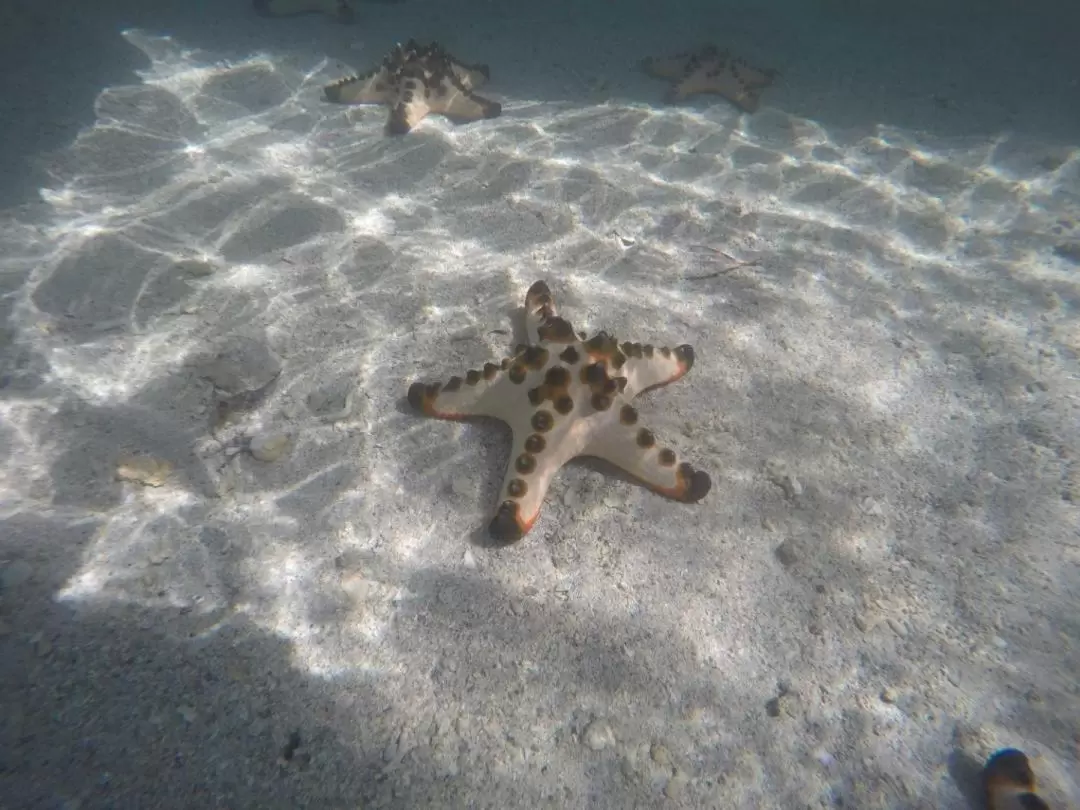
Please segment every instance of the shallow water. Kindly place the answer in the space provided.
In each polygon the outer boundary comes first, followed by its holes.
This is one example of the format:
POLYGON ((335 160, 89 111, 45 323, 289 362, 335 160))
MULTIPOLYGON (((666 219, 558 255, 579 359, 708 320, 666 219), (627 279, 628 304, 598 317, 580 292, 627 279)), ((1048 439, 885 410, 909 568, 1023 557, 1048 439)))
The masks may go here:
POLYGON ((528 7, 410 1, 359 5, 351 26, 320 16, 261 18, 244 3, 16 4, 4 12, 5 149, 0 150, 0 629, 2 807, 503 806, 977 807, 977 768, 995 748, 1024 749, 1052 806, 1078 802, 1080 559, 1080 119, 1070 21, 1051 5, 952 7, 845 2, 643 6, 558 2, 528 7), (496 423, 425 420, 404 402, 411 382, 444 380, 509 355, 523 336, 524 292, 541 277, 575 328, 665 346, 692 343, 697 360, 686 378, 637 399, 642 424, 713 480, 701 504, 671 502, 598 465, 571 463, 554 478, 535 528, 509 549, 488 548, 482 533, 499 502, 511 439, 496 423), (432 114, 401 138, 385 135, 386 109, 328 104, 322 87, 375 66, 396 41, 438 39, 458 59, 491 66, 480 94, 503 105, 498 118, 457 125, 432 114), (641 71, 641 59, 675 54, 710 40, 778 76, 752 114, 715 95, 664 105, 668 84, 641 71))

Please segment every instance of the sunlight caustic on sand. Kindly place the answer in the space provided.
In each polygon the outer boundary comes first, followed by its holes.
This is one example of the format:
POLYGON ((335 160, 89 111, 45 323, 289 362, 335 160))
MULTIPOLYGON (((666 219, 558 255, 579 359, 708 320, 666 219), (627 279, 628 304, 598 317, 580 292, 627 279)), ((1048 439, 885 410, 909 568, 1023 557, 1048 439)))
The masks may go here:
MULTIPOLYGON (((469 692, 539 689, 559 716, 619 705, 657 735, 681 739, 702 770, 721 771, 713 730, 739 726, 761 746, 748 754, 781 773, 761 726, 801 705, 834 754, 798 758, 791 747, 792 796, 838 782, 820 762, 837 763, 852 734, 890 775, 909 772, 907 753, 943 743, 945 705, 974 705, 968 715, 1000 731, 1031 689, 1077 711, 1057 638, 1041 620, 1077 594, 1066 577, 1051 587, 1017 560, 1043 556, 1063 566, 1061 549, 1075 541, 1075 408, 1080 292, 1075 264, 1053 251, 1062 229, 1080 229, 1080 150, 999 135, 951 140, 882 123, 854 135, 767 105, 750 117, 724 105, 662 109, 615 97, 595 106, 508 97, 501 117, 460 128, 430 116, 404 138, 383 137, 383 115, 323 105, 318 89, 335 77, 328 59, 259 54, 225 63, 169 38, 130 29, 123 35, 151 61, 139 84, 102 90, 96 123, 49 161, 55 182, 40 193, 50 219, 37 229, 4 226, 4 260, 27 277, 11 296, 10 343, 23 352, 9 381, 20 399, 1 402, 5 515, 32 509, 97 526, 57 598, 70 605, 114 603, 206 615, 207 636, 243 619, 290 643, 294 665, 325 680, 388 677, 410 700, 435 702, 436 678, 483 657, 484 675, 468 675, 469 692), (547 278, 574 326, 659 345, 693 344, 697 360, 684 385, 642 403, 642 420, 716 472, 712 497, 693 510, 582 466, 560 473, 534 535, 508 555, 469 548, 501 477, 508 445, 496 430, 418 420, 401 404, 410 381, 461 374, 507 355, 521 338, 520 299, 535 279, 547 278), (172 470, 164 485, 116 478, 124 453, 146 453, 172 470), (733 719, 713 695, 720 677, 738 701, 787 707, 768 720, 733 719), (934 686, 916 703, 878 701, 884 672, 934 686), (1008 635, 1031 668, 1002 699, 997 673, 1018 661, 996 639, 1008 635), (569 679, 523 661, 557 661, 578 674, 569 679), (461 616, 499 620, 481 632, 460 624, 461 616), (991 600, 991 582, 1022 596, 991 600), (776 697, 777 672, 797 683, 776 697), (851 731, 856 713, 874 733, 851 731)), ((937 795, 928 771, 912 778, 926 795, 937 795)), ((537 744, 554 762, 563 750, 550 740, 537 744)))
MULTIPOLYGON (((709 153, 703 149, 716 127, 699 113, 607 104, 607 118, 622 118, 642 135, 642 140, 595 147, 589 126, 610 123, 585 116, 578 136, 564 123, 579 114, 563 107, 546 120, 539 111, 523 122, 531 140, 547 142, 543 150, 519 145, 521 125, 509 117, 464 131, 436 121, 425 122, 419 140, 386 165, 397 173, 448 157, 447 144, 462 158, 476 150, 474 174, 446 175, 461 197, 483 199, 521 167, 528 167, 529 183, 506 188, 505 210, 527 218, 515 226, 505 216, 491 220, 489 228, 510 228, 500 256, 482 258, 525 280, 512 266, 536 254, 562 250, 617 253, 605 245, 608 229, 660 251, 652 261, 670 263, 691 239, 717 240, 741 259, 793 247, 812 233, 845 232, 892 265, 950 265, 952 273, 964 272, 958 257, 975 228, 970 205, 981 183, 1008 188, 1007 203, 1031 195, 1050 220, 1061 215, 1047 206, 1055 188, 1044 178, 1027 179, 985 162, 996 144, 969 144, 937 155, 915 135, 882 127, 877 135, 845 147, 833 146, 825 128, 813 121, 784 120, 770 109, 763 139, 742 125, 729 130, 728 152, 709 153), (650 146, 647 132, 673 116, 683 128, 682 142, 660 149, 650 146), (728 212, 719 231, 702 228, 704 211, 721 204, 728 212), (888 219, 846 216, 845 198, 860 208, 872 205, 888 219), (615 216, 589 228, 591 206, 609 206, 615 216), (727 216, 735 228, 750 217, 758 224, 748 235, 725 234, 727 216), (525 233, 533 220, 555 240, 539 242, 525 233), (648 216, 639 216, 632 196, 649 201, 648 216), (771 238, 769 221, 795 226, 771 238), (699 168, 689 177, 680 166, 683 161, 699 168), (824 150, 830 159, 817 163, 812 155, 824 150), (740 151, 754 157, 740 166, 740 151), (503 169, 492 158, 502 150, 503 169)), ((378 166, 391 156, 376 141, 319 123, 317 102, 303 92, 319 85, 325 60, 305 73, 284 74, 266 54, 237 63, 209 65, 177 42, 132 31, 126 36, 153 60, 145 74, 146 112, 160 110, 158 91, 168 92, 174 113, 140 120, 140 104, 130 108, 130 122, 111 114, 101 131, 84 133, 89 159, 109 147, 103 137, 126 128, 158 137, 150 163, 167 166, 170 151, 194 161, 141 200, 108 200, 109 175, 94 175, 96 209, 85 209, 85 178, 74 161, 65 184, 42 192, 58 213, 54 228, 74 253, 55 257, 54 266, 75 261, 86 243, 123 239, 140 245, 158 266, 144 269, 164 276, 179 255, 200 256, 228 267, 182 293, 196 312, 220 290, 284 290, 283 269, 272 251, 260 254, 258 222, 277 222, 288 229, 289 251, 316 257, 328 225, 336 231, 335 244, 354 237, 393 238, 403 217, 413 220, 404 249, 425 257, 423 274, 454 274, 484 247, 487 230, 452 238, 457 215, 438 184, 382 186, 378 166), (200 225, 193 201, 214 205, 203 189, 208 177, 218 184, 222 200, 237 199, 223 216, 200 225), (230 76, 274 101, 245 113, 230 76), (278 124, 299 114, 309 117, 311 132, 277 129, 278 124), (369 154, 374 171, 353 163, 352 154, 369 154), (228 104, 215 106, 212 87, 232 95, 228 104), (180 137, 174 126, 205 134, 180 137), (335 205, 346 217, 329 214, 335 205), (315 254, 302 247, 306 237, 315 254)), ((141 337, 102 335, 80 350, 57 343, 48 348, 52 372, 60 382, 94 399, 132 397, 163 366, 179 366, 192 338, 180 338, 174 314, 152 315, 156 322, 173 322, 164 342, 150 330, 141 337), (90 361, 85 349, 96 344, 110 361, 90 361)), ((887 391, 890 404, 906 397, 896 377, 867 382, 865 390, 887 391)), ((426 322, 460 316, 459 307, 426 307, 426 322)), ((606 283, 602 271, 591 285, 616 297, 623 282, 606 283)), ((982 205, 989 226, 1003 228, 1002 210, 982 205)), ((814 271, 828 295, 830 271, 814 271)), ((852 267, 856 275, 870 278, 882 271, 852 267)), ((360 289, 353 303, 362 309, 365 293, 360 289)), ((670 281, 678 283, 679 269, 670 266, 670 281)), ((640 249, 636 243, 623 254, 632 258, 640 249)), ((1060 176, 1075 154, 1054 172, 1060 176)), ((338 261, 355 261, 347 250, 338 261)), ((478 208, 471 218, 491 216, 478 208)))

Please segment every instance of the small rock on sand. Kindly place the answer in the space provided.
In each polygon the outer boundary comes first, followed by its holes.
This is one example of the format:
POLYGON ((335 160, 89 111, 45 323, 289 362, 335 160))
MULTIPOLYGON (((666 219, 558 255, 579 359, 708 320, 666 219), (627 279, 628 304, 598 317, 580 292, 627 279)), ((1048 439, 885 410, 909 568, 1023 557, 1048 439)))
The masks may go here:
POLYGON ((126 454, 118 460, 115 476, 118 480, 123 480, 147 486, 160 487, 167 481, 172 471, 172 466, 167 462, 147 455, 135 454, 126 454))
POLYGON ((253 457, 264 462, 272 462, 277 460, 285 454, 290 444, 289 437, 283 433, 268 433, 256 435, 250 439, 249 449, 253 457))

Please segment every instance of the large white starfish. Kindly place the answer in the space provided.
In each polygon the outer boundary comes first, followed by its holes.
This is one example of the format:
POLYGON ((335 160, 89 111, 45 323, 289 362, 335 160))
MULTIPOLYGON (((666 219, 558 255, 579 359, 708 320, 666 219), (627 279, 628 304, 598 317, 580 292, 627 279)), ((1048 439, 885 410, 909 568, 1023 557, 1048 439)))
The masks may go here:
POLYGON ((685 344, 672 349, 626 342, 620 344, 604 331, 587 340, 585 333, 576 333, 568 321, 558 316, 547 283, 538 280, 529 288, 525 300, 526 325, 529 344, 517 347, 514 356, 440 383, 413 382, 408 391, 409 404, 430 417, 456 420, 476 416, 494 417, 510 425, 513 433, 512 453, 501 491, 503 498, 488 528, 493 538, 505 544, 519 540, 533 527, 554 474, 576 456, 593 456, 612 463, 659 494, 689 504, 701 500, 711 489, 710 475, 681 460, 671 448, 661 448, 652 432, 638 424, 638 411, 629 403, 640 392, 678 380, 694 366, 693 348, 685 344))

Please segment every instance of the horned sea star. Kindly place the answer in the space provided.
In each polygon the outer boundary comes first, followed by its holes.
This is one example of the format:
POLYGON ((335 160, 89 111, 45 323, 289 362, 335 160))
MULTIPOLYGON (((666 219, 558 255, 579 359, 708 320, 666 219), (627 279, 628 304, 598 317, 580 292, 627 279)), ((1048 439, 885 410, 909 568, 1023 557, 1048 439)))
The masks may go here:
POLYGON ((429 417, 458 420, 473 416, 492 416, 510 425, 513 435, 511 458, 502 486, 503 499, 488 527, 493 538, 505 544, 519 540, 533 527, 554 474, 575 456, 593 456, 614 464, 662 496, 688 503, 700 501, 711 489, 710 475, 681 460, 671 448, 661 448, 652 432, 638 424, 638 412, 629 402, 641 392, 676 381, 693 368, 694 352, 688 344, 671 349, 626 342, 620 344, 603 330, 591 338, 575 332, 570 322, 558 315, 547 283, 538 281, 531 285, 524 300, 528 345, 518 346, 513 356, 439 383, 413 382, 408 391, 408 403, 429 417))
POLYGON ((709 93, 721 95, 747 112, 753 113, 759 107, 761 91, 771 84, 777 74, 775 70, 754 68, 744 60, 712 45, 706 45, 693 52, 684 53, 665 58, 648 58, 641 65, 650 76, 671 80, 673 84, 665 96, 667 102, 676 102, 701 93, 709 93))
POLYGON ((378 67, 364 74, 344 78, 324 88, 327 101, 346 104, 380 104, 390 108, 387 129, 390 134, 406 134, 430 113, 441 114, 453 120, 472 121, 498 117, 501 113, 501 105, 471 92, 490 77, 488 65, 470 65, 460 62, 435 42, 423 46, 411 39, 404 46, 397 44, 378 67))

